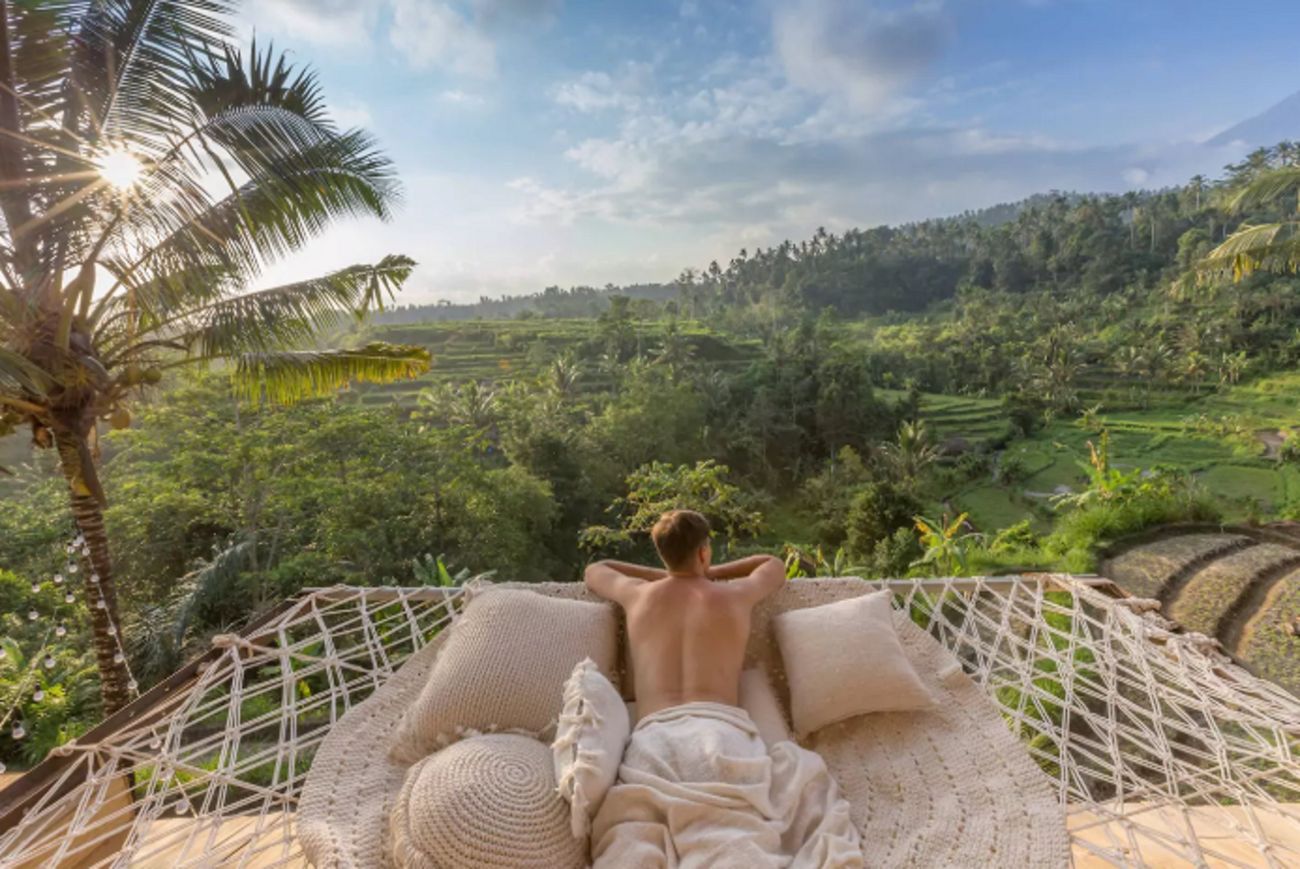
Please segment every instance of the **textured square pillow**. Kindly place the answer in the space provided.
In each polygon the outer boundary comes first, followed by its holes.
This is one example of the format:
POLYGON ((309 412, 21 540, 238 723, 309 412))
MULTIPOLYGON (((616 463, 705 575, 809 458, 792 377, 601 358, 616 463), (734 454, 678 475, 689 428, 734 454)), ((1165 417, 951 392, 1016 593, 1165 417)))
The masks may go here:
POLYGON ((914 710, 933 706, 937 701, 908 661, 895 630, 890 591, 886 590, 817 607, 792 610, 774 617, 774 626, 791 693, 792 718, 796 733, 802 738, 826 726, 854 716, 873 712, 914 710))
POLYGON ((563 690, 563 701, 556 737, 552 747, 556 780, 560 795, 569 802, 572 833, 575 838, 584 839, 590 834, 590 823, 615 780, 630 734, 629 710, 618 692, 591 659, 585 659, 575 667, 563 690))
POLYGON ((590 657, 600 669, 611 673, 617 659, 616 617, 613 605, 553 598, 525 590, 490 589, 476 594, 452 627, 428 680, 399 725, 388 753, 397 762, 413 763, 469 731, 517 730, 537 734, 547 729, 559 716, 563 685, 577 663, 590 657))
POLYGON ((739 693, 739 704, 754 722, 764 743, 770 747, 782 741, 791 740, 790 732, 778 697, 766 672, 759 668, 750 668, 743 671, 740 678, 739 693))

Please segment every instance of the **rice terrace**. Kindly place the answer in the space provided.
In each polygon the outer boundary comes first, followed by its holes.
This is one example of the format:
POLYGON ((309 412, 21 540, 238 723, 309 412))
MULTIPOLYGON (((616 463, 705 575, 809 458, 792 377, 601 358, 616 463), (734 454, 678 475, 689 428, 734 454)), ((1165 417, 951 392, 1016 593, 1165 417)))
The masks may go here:
POLYGON ((1177 3, 872 0, 602 3, 585 0, 0 0, 0 867, 573 867, 1300 867, 1300 80, 1295 2, 1258 0, 1245 15, 1177 3))

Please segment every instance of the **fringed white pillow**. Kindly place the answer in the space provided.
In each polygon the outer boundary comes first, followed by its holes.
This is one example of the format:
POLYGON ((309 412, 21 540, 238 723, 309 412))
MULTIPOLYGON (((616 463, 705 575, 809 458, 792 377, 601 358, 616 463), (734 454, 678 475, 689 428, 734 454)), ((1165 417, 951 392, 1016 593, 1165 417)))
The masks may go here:
POLYGON ((630 724, 627 706, 617 690, 591 659, 587 658, 577 664, 563 688, 563 703, 556 735, 552 748, 558 792, 569 803, 571 828, 574 838, 585 839, 589 834, 591 821, 616 778, 625 748, 630 736, 630 724))
POLYGON ((390 745, 389 757, 397 763, 412 763, 472 732, 500 731, 542 734, 553 724, 560 710, 560 689, 575 664, 589 657, 611 672, 617 662, 617 626, 614 605, 549 597, 530 590, 489 588, 473 595, 462 614, 453 624, 426 684, 403 717, 390 745))
POLYGON ((913 668, 904 651, 893 621, 892 592, 888 589, 824 605, 787 611, 775 617, 773 622, 790 689, 793 722, 796 733, 801 739, 824 727, 855 716, 874 712, 919 710, 935 706, 936 698, 913 668))

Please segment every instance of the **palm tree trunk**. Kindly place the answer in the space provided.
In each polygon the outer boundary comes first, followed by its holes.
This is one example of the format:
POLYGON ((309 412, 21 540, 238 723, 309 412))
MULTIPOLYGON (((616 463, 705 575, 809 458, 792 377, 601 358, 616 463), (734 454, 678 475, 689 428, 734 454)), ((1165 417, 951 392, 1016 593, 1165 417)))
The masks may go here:
POLYGON ((92 627, 92 642, 101 679, 101 692, 105 715, 112 715, 130 701, 126 664, 113 661, 118 649, 118 639, 109 632, 113 626, 120 626, 112 567, 103 517, 103 506, 92 490, 83 474, 83 463, 92 460, 85 436, 63 430, 55 435, 61 468, 69 484, 70 500, 75 521, 88 546, 91 570, 83 572, 83 586, 92 627), (96 603, 102 596, 107 606, 103 609, 98 608, 96 603), (91 580, 92 573, 98 576, 98 584, 91 580))

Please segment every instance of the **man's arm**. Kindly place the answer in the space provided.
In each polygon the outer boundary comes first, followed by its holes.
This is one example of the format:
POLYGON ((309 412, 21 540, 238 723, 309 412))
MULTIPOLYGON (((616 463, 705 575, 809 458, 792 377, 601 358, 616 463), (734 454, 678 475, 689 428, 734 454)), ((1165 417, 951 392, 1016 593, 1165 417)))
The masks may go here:
POLYGON ((646 582, 661 579, 667 575, 665 571, 649 567, 610 560, 605 560, 592 563, 585 568, 584 581, 588 589, 602 598, 624 604, 640 585, 646 582))
POLYGON ((709 568, 710 579, 731 579, 730 585, 755 602, 766 597, 781 587, 785 581, 785 565, 780 559, 769 555, 755 555, 709 568))

